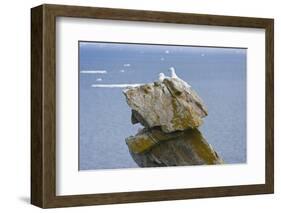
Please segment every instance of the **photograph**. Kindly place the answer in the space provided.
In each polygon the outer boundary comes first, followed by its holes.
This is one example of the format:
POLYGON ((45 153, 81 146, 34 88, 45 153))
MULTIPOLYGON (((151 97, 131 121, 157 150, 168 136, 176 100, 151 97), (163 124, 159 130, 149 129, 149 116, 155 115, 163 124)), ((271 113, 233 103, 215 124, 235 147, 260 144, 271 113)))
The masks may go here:
POLYGON ((220 15, 216 6, 205 13, 172 10, 168 8, 158 10, 130 7, 104 7, 68 5, 43 4, 32 8, 30 28, 31 41, 30 68, 31 106, 30 187, 30 203, 41 208, 52 208, 192 199, 267 194, 274 194, 274 27, 274 18, 264 15, 244 13, 220 15))
POLYGON ((87 41, 78 41, 78 48, 79 64, 78 68, 79 132, 78 136, 79 150, 79 171, 89 170, 134 168, 231 164, 247 164, 247 123, 246 101, 247 87, 246 83, 247 71, 247 48, 239 47, 196 46, 188 45, 160 44, 126 43, 87 41))

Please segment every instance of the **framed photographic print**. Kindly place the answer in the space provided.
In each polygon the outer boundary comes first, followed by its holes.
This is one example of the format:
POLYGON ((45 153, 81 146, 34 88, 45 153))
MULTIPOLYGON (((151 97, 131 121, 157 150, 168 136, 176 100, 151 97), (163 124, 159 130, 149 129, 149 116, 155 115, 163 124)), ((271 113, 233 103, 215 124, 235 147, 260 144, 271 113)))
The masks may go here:
POLYGON ((31 112, 31 204, 44 208, 169 200, 273 193, 274 189, 274 48, 274 19, 192 14, 58 5, 42 5, 31 9, 31 112))

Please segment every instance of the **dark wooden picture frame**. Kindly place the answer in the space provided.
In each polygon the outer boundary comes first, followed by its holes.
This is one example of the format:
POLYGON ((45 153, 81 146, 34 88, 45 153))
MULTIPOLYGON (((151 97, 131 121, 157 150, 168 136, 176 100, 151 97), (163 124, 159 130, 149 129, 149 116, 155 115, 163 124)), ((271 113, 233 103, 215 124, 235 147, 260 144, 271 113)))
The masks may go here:
POLYGON ((56 5, 42 5, 31 9, 31 204, 44 208, 75 206, 108 204, 171 200, 225 196, 230 196, 260 194, 274 193, 274 20, 272 19, 241 17, 193 14, 147 11, 119 9, 84 7, 56 5), (70 17, 103 19, 170 23, 236 27, 259 28, 265 29, 266 39, 266 59, 266 121, 265 154, 266 158, 265 177, 265 184, 215 187, 201 188, 130 192, 59 196, 56 195, 56 39, 56 17, 70 17))

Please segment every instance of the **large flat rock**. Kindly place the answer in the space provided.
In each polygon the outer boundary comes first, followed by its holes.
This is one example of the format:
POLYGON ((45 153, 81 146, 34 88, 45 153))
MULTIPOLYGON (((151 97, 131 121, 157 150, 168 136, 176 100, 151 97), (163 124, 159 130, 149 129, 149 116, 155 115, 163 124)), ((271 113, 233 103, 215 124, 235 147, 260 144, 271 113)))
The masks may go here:
POLYGON ((184 82, 180 79, 167 77, 161 82, 159 81, 135 87, 126 88, 123 92, 126 98, 127 103, 132 110, 132 123, 140 123, 147 128, 160 127, 162 131, 167 133, 186 129, 199 127, 203 122, 203 117, 207 116, 207 110, 202 100, 192 88, 186 86, 184 82))
POLYGON ((136 135, 137 136, 132 136, 126 139, 127 144, 131 155, 137 164, 141 167, 151 167, 174 166, 199 165, 203 165, 222 164, 223 161, 218 155, 212 147, 212 146, 208 144, 198 129, 189 129, 184 131, 180 131, 172 133, 165 133, 158 129, 152 129, 148 130, 146 129, 141 132, 136 135))

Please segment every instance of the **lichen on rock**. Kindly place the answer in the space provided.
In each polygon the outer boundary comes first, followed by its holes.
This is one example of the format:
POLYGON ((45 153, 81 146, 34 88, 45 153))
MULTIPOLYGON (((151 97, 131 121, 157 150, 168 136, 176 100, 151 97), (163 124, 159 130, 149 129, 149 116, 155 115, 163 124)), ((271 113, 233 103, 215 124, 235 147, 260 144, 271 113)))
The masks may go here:
POLYGON ((137 164, 141 167, 168 166, 202 165, 222 164, 223 161, 212 147, 204 138, 201 133, 198 129, 188 129, 184 131, 180 131, 172 133, 165 133, 160 130, 156 129, 151 129, 126 139, 127 144, 131 155, 137 164))
POLYGON ((173 78, 166 78, 161 82, 156 82, 143 85, 136 87, 127 88, 123 92, 126 98, 128 104, 132 110, 132 124, 139 122, 144 126, 148 128, 152 128, 158 126, 166 133, 173 132, 179 130, 184 130, 188 128, 195 128, 200 126, 203 122, 203 117, 207 116, 208 113, 206 107, 203 102, 193 89, 185 87, 185 85, 173 78))

